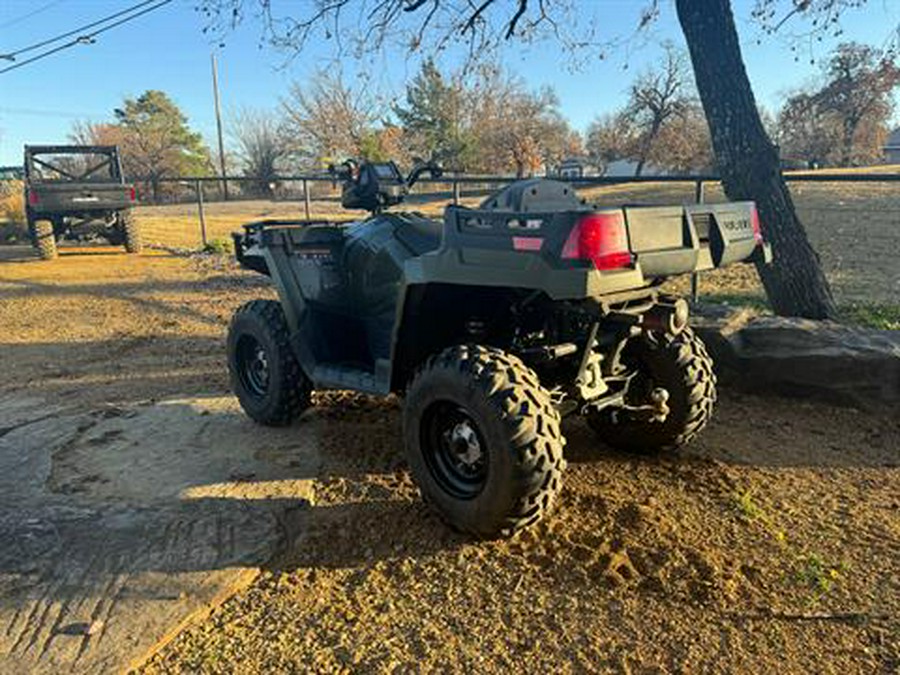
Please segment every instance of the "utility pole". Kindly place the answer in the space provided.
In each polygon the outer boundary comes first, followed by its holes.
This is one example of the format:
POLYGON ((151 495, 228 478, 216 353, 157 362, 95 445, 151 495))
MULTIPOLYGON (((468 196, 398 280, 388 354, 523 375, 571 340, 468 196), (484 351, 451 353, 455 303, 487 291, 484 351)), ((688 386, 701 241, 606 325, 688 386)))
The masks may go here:
POLYGON ((223 195, 225 201, 228 201, 228 186, 226 178, 226 159, 224 149, 218 85, 217 68, 217 64, 215 52, 211 53, 212 75, 212 79, 214 98, 218 140, 218 145, 223 195))

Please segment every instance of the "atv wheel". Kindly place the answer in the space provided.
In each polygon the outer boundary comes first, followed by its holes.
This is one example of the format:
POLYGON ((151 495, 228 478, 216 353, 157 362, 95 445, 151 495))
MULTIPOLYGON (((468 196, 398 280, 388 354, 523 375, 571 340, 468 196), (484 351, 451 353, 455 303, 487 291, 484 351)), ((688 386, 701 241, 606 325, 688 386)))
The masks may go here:
POLYGON ((29 216, 29 232, 31 236, 33 246, 37 251, 41 259, 46 260, 51 260, 58 257, 58 252, 53 223, 49 220, 36 220, 29 216))
POLYGON ((227 341, 228 364, 232 389, 247 415, 261 424, 273 426, 287 425, 310 405, 311 385, 296 359, 288 340, 289 332, 281 305, 272 300, 254 300, 237 309, 230 326, 227 341))
POLYGON ((483 537, 506 536, 537 521, 550 509, 561 486, 561 476, 566 464, 563 455, 564 440, 560 431, 560 417, 546 390, 541 387, 535 374, 517 358, 497 349, 478 346, 454 346, 429 359, 414 377, 407 391, 403 416, 406 452, 412 473, 424 497, 450 526, 483 537))
POLYGON ((140 228, 131 209, 123 210, 117 213, 117 227, 121 230, 124 240, 124 244, 126 252, 136 254, 142 252, 143 246, 140 228))
POLYGON ((626 402, 631 405, 649 404, 651 390, 659 386, 669 392, 668 402, 669 412, 664 422, 657 422, 628 418, 626 413, 616 414, 607 409, 587 415, 588 422, 604 443, 620 449, 632 451, 654 451, 674 448, 687 444, 705 427, 711 417, 716 399, 716 380, 711 359, 703 342, 687 327, 676 336, 656 334, 652 340, 638 340, 626 348, 623 360, 637 370, 626 397, 626 402))

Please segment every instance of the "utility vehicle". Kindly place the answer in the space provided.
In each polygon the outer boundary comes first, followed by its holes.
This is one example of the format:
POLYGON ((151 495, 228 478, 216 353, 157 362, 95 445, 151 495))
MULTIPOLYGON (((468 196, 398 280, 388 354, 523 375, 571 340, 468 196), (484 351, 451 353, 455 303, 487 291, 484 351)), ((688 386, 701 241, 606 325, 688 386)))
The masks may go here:
POLYGON ((344 389, 379 395, 396 394, 403 398, 403 437, 408 463, 423 496, 451 526, 484 537, 506 536, 537 521, 550 509, 560 488, 564 469, 562 416, 583 415, 602 443, 638 452, 674 448, 689 442, 708 422, 716 399, 715 378, 707 350, 688 325, 688 304, 659 289, 666 277, 770 256, 753 203, 607 208, 585 202, 567 183, 540 179, 517 181, 488 198, 476 209, 447 205, 442 222, 413 212, 391 212, 423 172, 440 173, 434 166, 421 166, 405 179, 394 163, 350 164, 341 169, 343 207, 370 210, 371 216, 348 224, 311 221, 263 221, 246 225, 234 238, 237 258, 243 266, 271 277, 281 301, 255 300, 236 310, 226 342, 232 387, 248 416, 265 425, 286 425, 310 405, 312 390, 344 389))
POLYGON ((142 248, 140 232, 131 210, 136 202, 136 191, 134 185, 124 182, 117 146, 43 145, 26 145, 24 153, 26 218, 33 245, 43 259, 57 258, 57 242, 64 238, 76 238, 100 234, 115 246, 123 244, 129 253, 138 253, 142 248))

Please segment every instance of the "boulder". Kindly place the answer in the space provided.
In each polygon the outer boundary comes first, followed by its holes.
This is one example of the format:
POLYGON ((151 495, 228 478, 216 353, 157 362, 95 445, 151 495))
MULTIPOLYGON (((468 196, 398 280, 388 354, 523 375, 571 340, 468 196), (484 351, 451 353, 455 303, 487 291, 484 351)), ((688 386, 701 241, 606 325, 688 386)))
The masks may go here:
POLYGON ((757 316, 749 309, 706 306, 699 310, 694 323, 695 329, 707 345, 716 363, 716 369, 722 382, 751 391, 803 396, 840 404, 863 407, 900 404, 900 331, 877 330, 847 326, 833 322, 768 316, 757 316))

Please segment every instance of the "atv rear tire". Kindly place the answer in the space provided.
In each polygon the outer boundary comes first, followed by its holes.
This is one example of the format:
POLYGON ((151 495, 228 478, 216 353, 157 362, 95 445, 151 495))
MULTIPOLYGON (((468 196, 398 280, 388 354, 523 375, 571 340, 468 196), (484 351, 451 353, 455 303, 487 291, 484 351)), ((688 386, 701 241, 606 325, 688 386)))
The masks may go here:
POLYGON ((29 231, 32 239, 32 243, 42 260, 51 260, 58 257, 58 252, 53 223, 49 220, 35 220, 29 217, 29 231))
POLYGON ((686 327, 677 335, 655 335, 653 340, 639 339, 626 347, 623 360, 638 371, 629 388, 625 401, 632 405, 649 404, 649 392, 656 387, 667 389, 669 412, 664 422, 629 419, 625 413, 617 415, 608 409, 587 415, 588 423, 604 443, 613 447, 630 451, 657 451, 677 448, 690 442, 706 425, 711 417, 716 399, 716 378, 713 371, 713 363, 702 340, 686 327))
POLYGON ((409 466, 422 494, 445 522, 457 529, 485 538, 507 536, 538 521, 552 506, 561 486, 565 464, 559 414, 546 390, 542 388, 536 375, 516 357, 494 348, 470 345, 450 347, 427 361, 416 374, 407 390, 403 415, 404 437, 409 466))
POLYGON ((289 344, 289 332, 281 305, 275 300, 254 300, 240 307, 233 316, 227 339, 228 364, 232 389, 246 414, 259 423, 271 426, 289 425, 311 402, 311 384, 301 368, 289 344))
POLYGON ((117 225, 120 229, 122 233, 126 252, 136 254, 142 252, 143 246, 140 228, 131 208, 117 213, 117 225))

